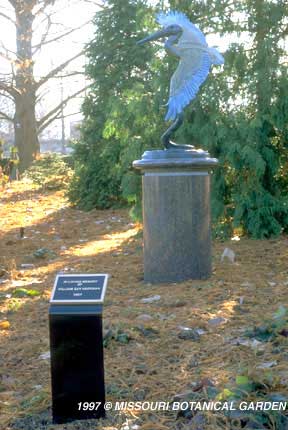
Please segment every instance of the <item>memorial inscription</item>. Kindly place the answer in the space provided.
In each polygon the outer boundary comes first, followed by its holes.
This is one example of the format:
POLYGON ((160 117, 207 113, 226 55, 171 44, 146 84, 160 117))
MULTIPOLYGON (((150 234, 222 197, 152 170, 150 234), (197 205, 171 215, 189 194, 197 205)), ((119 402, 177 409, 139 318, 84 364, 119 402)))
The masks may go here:
POLYGON ((108 278, 108 274, 78 274, 74 275, 58 274, 56 278, 50 302, 56 304, 63 304, 92 303, 102 303, 104 299, 108 278))
POLYGON ((52 406, 53 423, 58 424, 65 423, 77 419, 84 419, 99 418, 105 416, 104 404, 105 400, 104 366, 102 324, 102 310, 109 274, 57 274, 50 302, 49 317, 51 360, 52 406), (79 407, 84 402, 96 402, 99 407, 93 410, 79 407))

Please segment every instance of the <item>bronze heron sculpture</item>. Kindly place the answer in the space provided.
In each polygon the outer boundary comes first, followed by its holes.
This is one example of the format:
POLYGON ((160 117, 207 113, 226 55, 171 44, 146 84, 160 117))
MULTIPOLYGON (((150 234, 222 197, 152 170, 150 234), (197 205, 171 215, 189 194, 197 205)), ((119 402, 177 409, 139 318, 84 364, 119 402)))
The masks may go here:
POLYGON ((178 145, 170 141, 171 135, 180 127, 183 122, 183 110, 196 96, 200 87, 207 78, 212 65, 221 65, 225 62, 223 56, 213 47, 209 47, 206 41, 204 34, 181 12, 170 12, 166 14, 161 13, 157 15, 156 20, 162 27, 160 30, 152 34, 137 42, 137 44, 141 45, 147 42, 167 38, 164 44, 166 51, 170 54, 177 56, 180 60, 178 66, 171 79, 168 104, 168 109, 165 120, 174 120, 171 126, 166 130, 161 139, 165 149, 174 148, 187 149, 188 145, 178 145))

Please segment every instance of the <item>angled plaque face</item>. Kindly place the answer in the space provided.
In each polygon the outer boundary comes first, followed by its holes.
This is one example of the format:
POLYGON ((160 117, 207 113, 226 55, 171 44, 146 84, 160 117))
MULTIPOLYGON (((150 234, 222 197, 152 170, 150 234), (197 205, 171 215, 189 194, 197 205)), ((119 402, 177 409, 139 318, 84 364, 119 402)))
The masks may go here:
POLYGON ((103 303, 109 274, 63 274, 58 274, 56 277, 50 301, 53 304, 84 304, 103 303))

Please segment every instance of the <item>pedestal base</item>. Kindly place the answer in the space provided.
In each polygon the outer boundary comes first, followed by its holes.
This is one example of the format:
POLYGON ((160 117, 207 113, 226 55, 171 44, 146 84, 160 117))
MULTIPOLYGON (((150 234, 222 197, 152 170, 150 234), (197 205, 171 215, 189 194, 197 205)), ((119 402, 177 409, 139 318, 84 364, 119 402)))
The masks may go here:
POLYGON ((133 166, 142 170, 143 174, 142 184, 143 188, 144 260, 144 280, 151 283, 172 282, 177 282, 189 279, 205 279, 211 275, 210 198, 210 171, 217 164, 217 160, 210 158, 208 153, 201 150, 174 150, 148 151, 143 154, 142 159, 134 162, 133 166))

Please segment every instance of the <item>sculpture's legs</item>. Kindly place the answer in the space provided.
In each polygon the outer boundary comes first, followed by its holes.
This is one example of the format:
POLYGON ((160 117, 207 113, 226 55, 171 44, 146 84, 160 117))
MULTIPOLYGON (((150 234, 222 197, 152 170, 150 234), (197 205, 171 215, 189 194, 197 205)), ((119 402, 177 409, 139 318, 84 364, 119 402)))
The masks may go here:
POLYGON ((182 112, 177 115, 176 119, 172 124, 165 132, 161 137, 161 140, 166 150, 167 149, 173 148, 178 149, 188 149, 191 147, 188 145, 179 145, 170 141, 170 138, 173 133, 181 126, 183 122, 184 115, 182 112))

